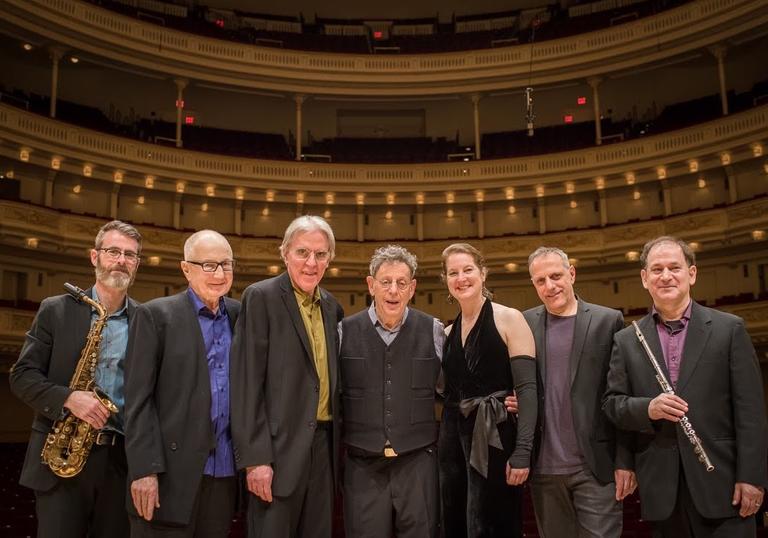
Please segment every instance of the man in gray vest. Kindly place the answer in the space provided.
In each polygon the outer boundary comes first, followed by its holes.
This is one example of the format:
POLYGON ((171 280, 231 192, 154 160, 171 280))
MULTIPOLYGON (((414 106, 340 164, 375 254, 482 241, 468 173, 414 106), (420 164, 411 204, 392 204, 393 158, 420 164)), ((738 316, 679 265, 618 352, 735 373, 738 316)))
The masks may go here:
POLYGON ((369 308, 345 319, 339 324, 344 425, 343 439, 347 454, 343 480, 346 535, 358 538, 389 538, 394 535, 404 538, 423 538, 437 536, 439 513, 438 470, 435 446, 437 439, 437 424, 434 413, 434 397, 445 335, 442 323, 430 316, 407 306, 415 291, 416 257, 403 247, 390 245, 376 250, 371 260, 367 282, 373 302, 369 308))

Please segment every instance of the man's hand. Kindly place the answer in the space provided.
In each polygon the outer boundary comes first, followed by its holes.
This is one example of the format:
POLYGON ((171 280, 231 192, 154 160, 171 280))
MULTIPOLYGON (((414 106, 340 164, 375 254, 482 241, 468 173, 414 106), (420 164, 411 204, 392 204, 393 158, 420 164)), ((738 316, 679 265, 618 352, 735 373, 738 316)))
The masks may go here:
POLYGON ((757 487, 747 483, 741 482, 735 483, 732 505, 735 506, 740 505, 739 515, 744 518, 754 515, 761 507, 763 500, 764 492, 763 488, 757 487))
POLYGON ((518 403, 517 398, 515 393, 513 391, 513 394, 506 397, 504 401, 504 404, 506 408, 508 413, 515 415, 518 413, 518 403))
POLYGON ((107 421, 110 415, 109 411, 95 396, 91 391, 72 391, 64 403, 64 407, 68 409, 76 417, 86 422, 97 430, 103 428, 107 421))
POLYGON ((633 471, 622 469, 616 469, 614 473, 616 494, 615 497, 617 501, 621 501, 626 497, 632 494, 635 490, 637 486, 636 477, 635 473, 633 471))
POLYGON ((648 407, 648 415, 651 420, 668 420, 672 422, 679 422, 680 418, 688 412, 688 406, 686 402, 678 396, 665 393, 663 393, 652 399, 648 407))
POLYGON ((135 480, 131 484, 131 494, 134 505, 140 517, 148 521, 152 520, 154 509, 160 507, 159 498, 159 489, 157 475, 154 474, 135 480))
POLYGON ((506 465, 506 480, 508 485, 521 485, 527 480, 529 473, 529 468, 520 469, 516 468, 511 468, 508 462, 506 465))
POLYGON ((248 490, 253 494, 257 496, 266 502, 272 502, 271 484, 273 476, 273 468, 269 465, 260 465, 256 466, 248 467, 246 477, 248 490))

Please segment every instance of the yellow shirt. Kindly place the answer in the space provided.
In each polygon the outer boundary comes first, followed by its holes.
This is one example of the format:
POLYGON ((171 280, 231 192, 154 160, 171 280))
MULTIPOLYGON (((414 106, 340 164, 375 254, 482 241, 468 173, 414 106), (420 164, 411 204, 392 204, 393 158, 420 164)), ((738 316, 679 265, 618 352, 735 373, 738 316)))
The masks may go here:
POLYGON ((331 421, 329 374, 326 341, 320 299, 319 287, 316 287, 314 292, 311 296, 294 287, 293 289, 306 330, 319 379, 319 399, 316 419, 322 421, 331 421))

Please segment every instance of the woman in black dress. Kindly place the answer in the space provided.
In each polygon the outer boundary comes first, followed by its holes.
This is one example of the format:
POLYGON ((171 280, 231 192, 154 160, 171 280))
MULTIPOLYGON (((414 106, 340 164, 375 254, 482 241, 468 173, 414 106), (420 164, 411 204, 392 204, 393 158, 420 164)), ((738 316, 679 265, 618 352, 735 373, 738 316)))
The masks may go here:
POLYGON ((445 401, 438 445, 444 533, 446 538, 522 537, 522 485, 528 477, 537 412, 534 338, 520 311, 493 303, 484 284, 487 272, 481 253, 469 244, 457 243, 446 248, 442 255, 443 275, 452 298, 458 302, 461 310, 454 323, 446 329, 447 337, 442 361, 445 401), (507 413, 502 400, 516 390, 519 406, 519 418, 507 413))

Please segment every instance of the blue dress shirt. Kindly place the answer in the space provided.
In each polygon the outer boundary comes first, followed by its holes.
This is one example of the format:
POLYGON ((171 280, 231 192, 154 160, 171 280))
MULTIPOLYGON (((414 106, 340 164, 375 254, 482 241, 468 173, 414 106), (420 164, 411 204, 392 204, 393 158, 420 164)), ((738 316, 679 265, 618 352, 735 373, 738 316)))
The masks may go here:
POLYGON ((230 409, 229 356, 232 338, 230 322, 223 298, 219 298, 219 308, 215 314, 204 304, 190 287, 188 293, 195 307, 205 347, 210 382, 211 400, 211 419, 216 440, 216 446, 209 455, 204 468, 204 474, 215 477, 235 476, 235 471, 230 424, 230 409))
MULTIPOLYGON (((127 307, 128 301, 127 296, 122 307, 107 318, 107 322, 102 332, 102 339, 99 351, 99 360, 97 364, 95 376, 95 383, 109 398, 118 408, 118 413, 111 415, 104 429, 124 433, 124 408, 125 404, 124 389, 124 363, 128 338, 128 316, 127 307)), ((91 319, 91 325, 98 319, 98 312, 92 308, 91 319)), ((94 301, 100 301, 94 287, 92 291, 94 301)))

